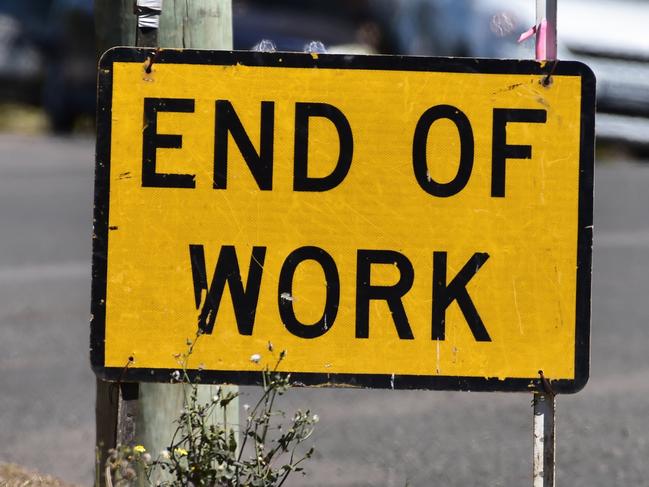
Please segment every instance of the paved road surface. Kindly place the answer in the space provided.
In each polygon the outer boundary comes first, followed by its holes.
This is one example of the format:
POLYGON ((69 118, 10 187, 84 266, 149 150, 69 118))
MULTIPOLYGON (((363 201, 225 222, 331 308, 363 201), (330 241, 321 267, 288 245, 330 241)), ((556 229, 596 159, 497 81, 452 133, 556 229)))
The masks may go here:
POLYGON ((8 136, 1 136, 0 141, 0 460, 18 462, 67 479, 89 483, 94 455, 94 379, 88 365, 88 333, 90 266, 90 242, 92 215, 93 149, 90 142, 8 136))
MULTIPOLYGON (((63 140, 0 135, 0 461, 15 461, 87 486, 92 478, 94 432, 94 379, 88 364, 88 335, 93 148, 89 140, 63 140)), ((646 462, 649 457, 649 210, 649 165, 609 161, 597 163, 596 183, 592 350, 591 381, 581 394, 558 398, 558 485, 598 487, 649 485, 646 462)), ((306 406, 316 410, 322 418, 315 437, 317 453, 309 468, 311 476, 292 485, 329 486, 530 486, 531 416, 530 395, 328 390, 292 391, 284 405, 288 408, 306 406)), ((241 404, 253 399, 256 390, 244 387, 241 404)))

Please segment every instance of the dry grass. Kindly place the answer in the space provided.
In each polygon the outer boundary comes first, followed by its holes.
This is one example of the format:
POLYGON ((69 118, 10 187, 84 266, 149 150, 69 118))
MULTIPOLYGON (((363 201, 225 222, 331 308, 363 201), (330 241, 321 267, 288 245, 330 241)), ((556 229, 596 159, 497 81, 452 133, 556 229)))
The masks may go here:
POLYGON ((48 130, 48 121, 43 110, 37 107, 12 103, 0 103, 0 131, 12 133, 37 134, 46 133, 48 130))
POLYGON ((4 463, 0 463, 0 487, 75 487, 71 485, 53 477, 36 473, 14 464, 4 463))

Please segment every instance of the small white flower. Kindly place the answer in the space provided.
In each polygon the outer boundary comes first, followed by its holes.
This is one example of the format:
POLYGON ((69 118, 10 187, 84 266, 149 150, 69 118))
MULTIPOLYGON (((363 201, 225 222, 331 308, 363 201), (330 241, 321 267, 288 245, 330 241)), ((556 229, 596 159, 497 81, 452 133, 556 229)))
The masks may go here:
POLYGON ((172 379, 177 381, 180 380, 180 371, 178 370, 176 370, 171 373, 171 375, 172 379))
POLYGON ((150 464, 152 459, 151 455, 149 453, 145 453, 142 455, 142 459, 146 464, 150 464))
POLYGON ((312 418, 313 422, 316 423, 319 421, 319 416, 316 414, 314 414, 312 418))
POLYGON ((250 356, 250 361, 254 363, 259 363, 259 362, 261 359, 261 355, 256 353, 250 356))
POLYGON ((213 403, 217 403, 219 401, 219 397, 217 395, 213 395, 212 397, 212 401, 213 403))
POLYGON ((250 409, 250 405, 249 404, 245 404, 243 405, 244 411, 248 411, 250 409))
POLYGON ((165 459, 170 459, 170 455, 169 451, 165 449, 160 452, 160 456, 165 459))

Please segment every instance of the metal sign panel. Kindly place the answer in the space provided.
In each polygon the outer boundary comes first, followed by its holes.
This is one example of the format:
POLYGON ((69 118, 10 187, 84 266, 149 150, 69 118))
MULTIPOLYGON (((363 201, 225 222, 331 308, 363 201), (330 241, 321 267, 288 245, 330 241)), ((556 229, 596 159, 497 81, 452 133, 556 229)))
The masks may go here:
POLYGON ((188 366, 206 382, 257 383, 261 366, 272 363, 278 350, 288 351, 281 367, 304 384, 463 390, 526 391, 539 385, 541 369, 557 392, 575 392, 588 381, 595 81, 590 69, 576 62, 542 63, 531 61, 163 50, 155 52, 151 72, 146 73, 152 51, 120 48, 107 52, 100 64, 91 342, 93 367, 101 378, 168 381, 187 342, 202 330, 188 366))

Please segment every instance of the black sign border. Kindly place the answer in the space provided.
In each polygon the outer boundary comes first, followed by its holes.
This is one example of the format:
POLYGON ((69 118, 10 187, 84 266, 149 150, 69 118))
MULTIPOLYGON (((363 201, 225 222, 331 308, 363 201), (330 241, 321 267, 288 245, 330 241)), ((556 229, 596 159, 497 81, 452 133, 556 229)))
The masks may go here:
MULTIPOLYGON (((348 55, 287 53, 283 52, 267 53, 247 51, 153 50, 118 46, 106 52, 100 60, 98 75, 97 131, 94 210, 90 339, 90 355, 92 368, 100 380, 138 382, 170 382, 175 369, 156 369, 129 367, 105 367, 104 363, 107 266, 111 139, 113 62, 142 63, 153 55, 155 64, 235 65, 277 67, 449 72, 455 73, 508 74, 539 75, 539 81, 552 75, 577 76, 582 78, 579 198, 578 204, 575 367, 575 378, 551 381, 555 393, 576 393, 584 387, 589 378, 590 346, 594 159, 595 123, 595 78, 590 68, 580 62, 568 61, 499 60, 489 59, 348 55)), ((543 390, 540 377, 518 378, 361 374, 291 373, 294 382, 308 386, 330 386, 366 388, 509 392, 521 392, 543 390)), ((245 372, 188 370, 189 378, 205 383, 228 383, 244 385, 261 385, 261 372, 245 372)))

